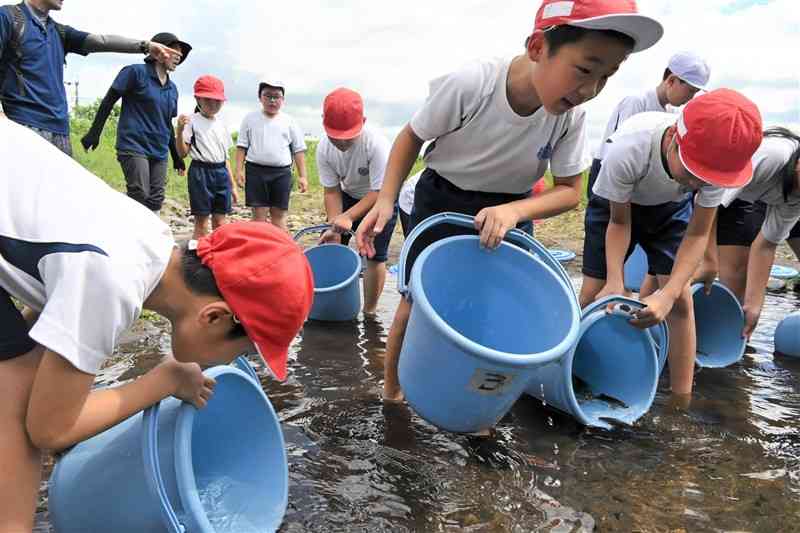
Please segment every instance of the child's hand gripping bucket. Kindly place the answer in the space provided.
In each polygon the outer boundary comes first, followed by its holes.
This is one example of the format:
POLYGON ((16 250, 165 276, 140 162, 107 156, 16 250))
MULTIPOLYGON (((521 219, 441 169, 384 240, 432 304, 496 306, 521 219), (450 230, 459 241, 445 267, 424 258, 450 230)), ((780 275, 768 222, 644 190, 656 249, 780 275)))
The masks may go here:
POLYGON ((729 289, 719 282, 713 282, 711 295, 705 295, 704 284, 693 284, 692 289, 697 345, 696 364, 701 367, 716 368, 726 367, 739 361, 743 356, 746 345, 746 341, 741 334, 744 328, 744 313, 736 297, 729 289))
MULTIPOLYGON (((414 263, 407 295, 414 301, 399 362, 399 377, 406 399, 423 418, 444 429, 459 432, 477 432, 494 426, 520 396, 535 368, 560 358, 575 345, 579 328, 579 310, 575 293, 563 268, 537 241, 522 232, 512 229, 505 238, 523 248, 504 242, 495 250, 481 249, 477 235, 450 236, 426 247, 414 263)), ((474 229, 473 218, 445 212, 429 218, 418 225, 405 242, 398 271, 400 292, 406 293, 406 257, 414 240, 433 225, 448 223, 474 229)))
MULTIPOLYGON (((359 281, 362 265, 360 256, 352 248, 339 244, 321 244, 305 250, 305 254, 311 266, 314 278, 314 300, 308 319, 323 321, 347 321, 355 319, 361 309, 361 295, 359 281)), ((294 239, 298 240, 304 235, 311 233, 321 233, 332 227, 328 223, 303 229, 295 234, 294 239)))
POLYGON ((221 365, 204 372, 217 381, 214 394, 205 409, 199 410, 174 398, 168 398, 73 448, 56 465, 50 480, 49 507, 52 523, 58 533, 177 533, 182 532, 215 533, 251 533, 277 530, 283 519, 288 500, 288 471, 284 442, 279 422, 266 396, 252 378, 236 368, 221 365))
POLYGON ((580 331, 576 347, 560 360, 536 369, 526 391, 530 395, 541 399, 551 406, 576 418, 583 425, 610 428, 614 422, 631 424, 648 411, 654 399, 660 370, 659 360, 665 360, 668 350, 668 332, 665 322, 654 327, 658 330, 659 342, 655 341, 650 330, 641 330, 629 324, 635 310, 643 308, 638 301, 622 297, 610 296, 590 304, 583 310, 580 331), (607 311, 611 303, 613 311, 607 311))

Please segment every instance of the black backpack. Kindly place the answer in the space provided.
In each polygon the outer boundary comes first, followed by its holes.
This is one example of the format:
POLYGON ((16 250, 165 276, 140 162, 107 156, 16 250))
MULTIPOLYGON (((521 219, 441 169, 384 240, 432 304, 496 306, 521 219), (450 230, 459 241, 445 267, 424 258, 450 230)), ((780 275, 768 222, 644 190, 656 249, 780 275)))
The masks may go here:
MULTIPOLYGON (((0 60, 0 88, 4 80, 5 65, 10 65, 16 76, 20 93, 24 95, 26 91, 24 81, 24 77, 21 69, 21 65, 23 57, 22 46, 22 42, 26 26, 26 17, 22 10, 24 9, 24 2, 14 5, 7 5, 0 7, 8 13, 12 21, 12 30, 7 47, 4 51, 2 60, 0 60)), ((64 48, 66 51, 66 26, 53 21, 64 48)))

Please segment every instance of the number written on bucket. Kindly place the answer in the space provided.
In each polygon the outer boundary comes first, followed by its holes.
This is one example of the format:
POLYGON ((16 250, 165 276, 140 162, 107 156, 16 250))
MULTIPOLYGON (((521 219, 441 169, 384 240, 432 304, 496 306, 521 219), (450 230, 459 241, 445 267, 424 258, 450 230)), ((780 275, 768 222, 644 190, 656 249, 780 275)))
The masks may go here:
POLYGON ((514 374, 502 373, 495 371, 481 369, 477 369, 470 380, 470 388, 475 391, 481 394, 494 395, 503 393, 513 381, 514 374))

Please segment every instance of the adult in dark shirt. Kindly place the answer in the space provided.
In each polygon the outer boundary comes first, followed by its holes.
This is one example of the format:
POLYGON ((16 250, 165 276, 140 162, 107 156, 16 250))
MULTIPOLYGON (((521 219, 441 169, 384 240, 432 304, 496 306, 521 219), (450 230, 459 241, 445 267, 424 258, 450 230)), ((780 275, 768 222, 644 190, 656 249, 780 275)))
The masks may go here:
POLYGON ((72 152, 69 134, 69 119, 66 92, 63 81, 65 58, 68 53, 84 55, 96 52, 142 53, 164 60, 174 57, 180 57, 180 51, 171 49, 163 44, 145 40, 137 40, 117 36, 91 34, 55 22, 50 16, 50 11, 60 11, 63 0, 26 0, 19 4, 0 7, 0 96, 5 114, 12 120, 30 128, 70 156, 72 152))

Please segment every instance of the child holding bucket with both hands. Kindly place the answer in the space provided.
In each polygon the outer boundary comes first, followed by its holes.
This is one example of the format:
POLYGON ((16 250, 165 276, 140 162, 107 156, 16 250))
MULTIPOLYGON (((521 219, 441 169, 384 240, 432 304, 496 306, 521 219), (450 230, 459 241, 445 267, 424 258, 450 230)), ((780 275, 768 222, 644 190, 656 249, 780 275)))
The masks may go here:
MULTIPOLYGON (((749 202, 763 202, 766 206, 766 212, 761 226, 751 246, 735 246, 739 253, 747 256, 746 268, 733 271, 729 269, 720 272, 720 279, 726 286, 744 288, 743 294, 736 294, 743 303, 745 322, 742 336, 749 339, 757 325, 763 304, 765 291, 774 259, 777 244, 788 238, 800 219, 800 136, 784 128, 773 128, 764 132, 764 139, 752 159, 753 173, 752 180, 741 188, 727 191, 723 199, 723 205, 728 205, 738 200, 749 202)), ((716 231, 712 231, 707 253, 698 276, 699 280, 713 280, 719 270, 719 256, 716 231)), ((734 227, 746 229, 746 224, 742 221, 734 227)))
POLYGON ((213 230, 225 223, 226 217, 231 211, 232 202, 237 203, 238 199, 229 161, 229 151, 233 146, 232 137, 222 121, 215 119, 225 100, 224 86, 222 81, 215 77, 206 75, 197 79, 194 86, 194 95, 197 101, 197 110, 192 116, 182 115, 178 118, 177 150, 181 158, 191 155, 192 161, 188 174, 188 186, 191 212, 194 217, 194 239, 198 239, 208 233, 208 220, 210 215, 213 230))
MULTIPOLYGON (((356 234, 359 251, 371 258, 375 253, 374 240, 393 216, 400 185, 408 175, 425 140, 435 140, 424 154, 427 167, 417 183, 410 223, 412 227, 438 212, 454 211, 474 216, 482 247, 497 248, 508 231, 516 226, 531 232, 531 219, 552 217, 577 207, 581 194, 582 172, 590 165, 585 143, 585 111, 578 106, 596 96, 630 53, 644 50, 659 40, 664 30, 657 21, 638 14, 633 0, 580 1, 544 1, 537 12, 534 31, 526 41, 526 52, 510 60, 475 62, 458 71, 434 80, 427 101, 395 140, 378 200, 361 224, 356 234), (555 186, 540 196, 530 198, 531 188, 550 166, 555 186)), ((398 360, 412 305, 404 298, 397 309, 387 342, 383 399, 396 402, 403 398, 397 375, 398 360)), ((421 238, 426 244, 464 231, 442 225, 421 238)), ((407 269, 415 258, 409 253, 407 269)))
POLYGON ((740 187, 751 179, 752 171, 751 157, 762 141, 761 117, 756 105, 734 90, 719 89, 695 98, 688 103, 680 115, 654 112, 642 113, 629 118, 612 138, 595 184, 592 199, 598 206, 587 220, 584 252, 583 279, 580 300, 582 306, 605 296, 623 293, 623 263, 638 243, 648 255, 649 273, 656 276, 661 289, 641 299, 645 306, 630 323, 641 328, 650 327, 666 319, 670 329, 669 363, 671 390, 683 404, 691 395, 696 342, 692 300, 689 283, 705 252, 716 211, 726 188, 740 187), (698 191, 693 201, 691 191, 698 191))
POLYGON ((0 533, 31 531, 41 476, 41 449, 60 450, 95 435, 172 394, 202 408, 213 394, 214 381, 203 376, 200 365, 227 363, 255 346, 278 379, 285 378, 287 348, 308 315, 313 295, 313 276, 303 253, 283 231, 268 224, 241 222, 226 224, 208 236, 177 248, 168 226, 145 207, 114 190, 31 131, 6 119, 0 119, 0 157, 7 166, 0 179, 0 306, 0 533), (171 320, 173 357, 133 382, 109 389, 92 389, 96 373, 113 351, 122 333, 132 325, 144 307, 171 320), (88 204, 94 208, 75 212, 70 206, 88 204), (25 304, 28 309, 19 312, 11 297, 25 304))

